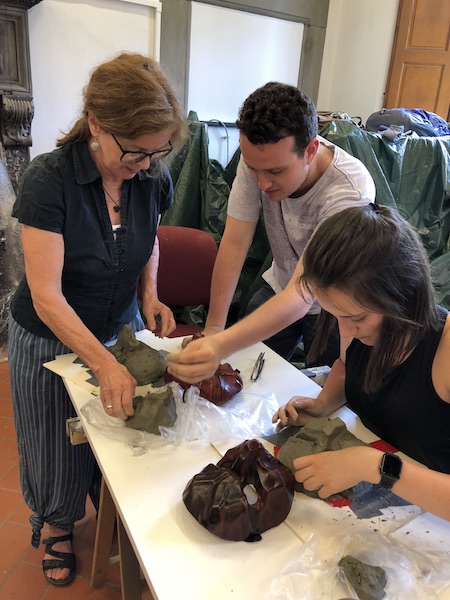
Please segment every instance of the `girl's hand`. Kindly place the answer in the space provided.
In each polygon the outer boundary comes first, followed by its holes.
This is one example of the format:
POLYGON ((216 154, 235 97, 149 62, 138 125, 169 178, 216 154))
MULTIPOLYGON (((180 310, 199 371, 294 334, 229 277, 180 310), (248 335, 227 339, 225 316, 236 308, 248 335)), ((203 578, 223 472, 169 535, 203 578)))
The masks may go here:
POLYGON ((339 450, 326 452, 297 458, 292 462, 295 470, 295 479, 304 485, 305 489, 309 491, 316 490, 320 498, 326 498, 350 488, 362 481, 376 483, 380 480, 379 467, 382 453, 372 448, 364 446, 356 446, 339 450))
POLYGON ((276 431, 279 431, 288 426, 301 426, 306 424, 311 418, 321 416, 318 412, 317 407, 317 399, 303 396, 294 396, 287 404, 280 407, 273 416, 272 423, 279 421, 276 427, 276 431))

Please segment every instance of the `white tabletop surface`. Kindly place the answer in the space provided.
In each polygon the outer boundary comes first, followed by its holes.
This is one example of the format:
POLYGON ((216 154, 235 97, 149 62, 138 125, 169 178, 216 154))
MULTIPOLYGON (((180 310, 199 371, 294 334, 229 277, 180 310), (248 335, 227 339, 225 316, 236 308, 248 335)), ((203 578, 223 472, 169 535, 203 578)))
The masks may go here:
MULTIPOLYGON (((125 443, 101 433, 82 416, 81 409, 86 402, 92 401, 92 394, 65 378, 66 385, 132 543, 155 600, 223 600, 227 599, 240 600, 263 599, 273 580, 312 534, 337 541, 352 531, 377 532, 415 545, 419 552, 435 551, 441 552, 450 550, 450 524, 425 513, 415 506, 389 507, 378 518, 360 519, 347 507, 335 508, 320 500, 297 494, 291 512, 283 524, 264 533, 260 542, 252 543, 227 541, 216 537, 201 527, 188 512, 182 501, 182 493, 189 480, 209 463, 216 463, 227 449, 242 440, 228 440, 215 443, 189 442, 176 447, 169 444, 136 457, 125 443)), ((320 389, 315 383, 264 345, 260 343, 227 358, 233 367, 239 369, 247 392, 273 392, 279 404, 285 403, 294 395, 316 396, 320 389), (265 351, 265 366, 258 380, 251 383, 250 374, 260 351, 265 351)), ((370 443, 376 437, 365 429, 350 410, 343 408, 336 413, 358 437, 370 443)), ((148 331, 138 333, 138 338, 156 348, 177 350, 181 340, 160 340, 148 331)), ((434 597, 450 600, 450 588, 434 597)), ((337 599, 342 596, 338 586, 335 591, 337 599)))

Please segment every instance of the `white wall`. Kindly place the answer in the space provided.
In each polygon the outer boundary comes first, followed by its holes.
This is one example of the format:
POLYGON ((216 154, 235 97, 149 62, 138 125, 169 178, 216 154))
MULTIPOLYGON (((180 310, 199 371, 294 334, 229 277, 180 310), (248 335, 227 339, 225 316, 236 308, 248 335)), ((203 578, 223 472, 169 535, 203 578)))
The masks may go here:
POLYGON ((362 116, 364 124, 370 114, 382 108, 387 80, 395 30, 399 0, 330 0, 327 29, 317 105, 318 110, 342 111, 354 116, 362 116))
MULTIPOLYGON (((330 0, 323 61, 317 103, 318 110, 347 112, 351 116, 360 116, 365 123, 370 114, 382 108, 387 80, 394 37, 399 0, 330 0)), ((228 129, 229 140, 223 128, 209 127, 210 156, 217 159, 225 166, 239 144, 236 130, 228 129)), ((256 50, 264 61, 262 53, 268 45, 265 35, 259 31, 256 22, 254 35, 233 35, 233 57, 243 57, 230 60, 232 64, 238 63, 235 70, 239 72, 247 61, 249 39, 253 43, 256 50)), ((206 32, 196 46, 203 49, 208 42, 207 60, 211 60, 223 45, 221 39, 226 23, 225 19, 209 18, 209 32, 206 21, 202 22, 199 31, 206 32), (214 39, 211 23, 220 22, 220 31, 214 39)), ((273 79, 296 84, 296 80, 290 81, 285 66, 279 54, 278 63, 280 67, 270 74, 273 79)), ((244 99, 252 89, 248 89, 247 81, 243 81, 240 89, 242 98, 237 106, 234 118, 215 114, 216 118, 233 121, 237 116, 238 109, 244 99)), ((295 36, 284 35, 284 41, 287 52, 297 53, 299 46, 295 36)), ((201 73, 195 73, 194 78, 198 90, 203 73, 201 60, 195 54, 191 59, 191 66, 198 63, 201 73)), ((206 20, 208 11, 222 11, 230 14, 240 12, 200 4, 206 20)), ((190 108, 198 111, 200 120, 210 118, 208 110, 205 117, 193 103, 190 108)), ((205 91, 206 98, 201 106, 208 106, 209 98, 205 91)), ((215 84, 211 95, 215 95, 220 87, 215 84)), ((230 72, 225 65, 221 73, 230 72)), ((236 82, 230 80, 229 85, 236 87, 236 82)), ((253 51, 249 59, 255 61, 253 51)), ((260 76, 259 70, 255 69, 256 77, 260 76)), ((224 62, 229 58, 224 51, 224 62)), ((255 90, 259 83, 252 86, 255 90)), ((220 103, 217 110, 220 114, 220 103)))
MULTIPOLYGON (((159 28, 161 3, 156 0, 46 0, 28 10, 32 78, 35 115, 32 124, 32 156, 53 149, 60 132, 67 129, 79 114, 81 91, 93 66, 124 50, 140 52, 158 58, 159 28)), ((383 105, 383 94, 386 84, 399 0, 330 0, 330 8, 317 106, 319 110, 340 110, 364 119, 383 105)), ((225 162, 223 130, 210 128, 210 137, 218 137, 219 155, 213 157, 225 162)), ((234 150, 235 140, 229 150, 230 157, 234 150)), ((205 95, 209 91, 205 82, 205 95)))
POLYGON ((197 111, 202 120, 219 119, 223 121, 235 121, 242 102, 249 94, 262 85, 273 80, 296 85, 298 81, 303 32, 303 24, 192 1, 190 59, 189 66, 188 109, 197 111))
MULTIPOLYGON (((244 99, 254 90, 268 82, 274 80, 293 85, 298 83, 304 24, 193 1, 192 5, 190 38, 189 77, 187 100, 188 110, 194 110, 202 121, 217 120, 234 123, 244 99)), ((209 149, 210 156, 217 159, 224 167, 228 163, 238 146, 239 138, 237 128, 208 127, 209 149)))
POLYGON ((161 3, 153 0, 88 0, 82 1, 60 0, 46 0, 28 10, 32 82, 35 113, 32 123, 32 138, 31 157, 54 149, 56 140, 78 117, 81 106, 81 93, 93 67, 122 51, 133 51, 159 58, 159 34, 161 3))

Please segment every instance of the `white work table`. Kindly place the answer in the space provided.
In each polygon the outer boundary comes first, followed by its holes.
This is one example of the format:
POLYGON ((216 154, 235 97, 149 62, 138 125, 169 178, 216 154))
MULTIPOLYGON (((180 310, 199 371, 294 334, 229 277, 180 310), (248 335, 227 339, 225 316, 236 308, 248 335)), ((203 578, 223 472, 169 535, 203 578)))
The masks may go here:
MULTIPOLYGON (((360 519, 348 507, 336 508, 320 500, 297 494, 291 511, 284 523, 262 534, 262 541, 252 543, 227 541, 216 537, 200 526, 187 510, 182 500, 182 493, 189 480, 209 463, 216 463, 227 449, 237 444, 241 440, 229 440, 213 443, 195 441, 176 446, 168 444, 158 449, 151 449, 139 456, 134 456, 127 444, 104 435, 84 418, 81 408, 92 399, 92 394, 65 377, 65 382, 88 439, 97 459, 113 501, 155 600, 239 600, 264 599, 271 583, 311 534, 321 533, 325 538, 348 535, 350 521, 357 531, 371 530, 416 544, 419 551, 450 549, 450 524, 424 513, 416 507, 392 507, 375 519, 360 519)), ((240 370, 246 392, 273 392, 279 404, 284 404, 294 395, 316 396, 320 388, 297 369, 260 343, 229 357, 228 363, 240 370), (265 351, 265 364, 259 379, 252 383, 249 378, 260 351, 265 351)), ((376 438, 362 426, 351 410, 344 408, 336 413, 358 437, 368 442, 376 438)), ((153 347, 169 350, 179 349, 180 340, 160 340, 147 331, 139 332, 137 337, 153 347)), ((440 598, 450 600, 450 590, 440 598)))

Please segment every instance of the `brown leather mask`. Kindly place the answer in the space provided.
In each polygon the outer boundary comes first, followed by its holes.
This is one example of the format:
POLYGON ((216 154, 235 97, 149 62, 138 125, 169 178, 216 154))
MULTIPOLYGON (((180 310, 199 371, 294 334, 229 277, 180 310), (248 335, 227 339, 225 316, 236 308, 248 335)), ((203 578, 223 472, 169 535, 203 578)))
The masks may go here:
MULTIPOLYGON (((243 382, 239 370, 234 370, 229 363, 222 363, 219 367, 213 377, 208 379, 203 380, 196 385, 200 391, 200 396, 218 406, 222 405, 243 389, 243 382)), ((187 383, 175 378, 165 370, 164 377, 165 382, 175 381, 186 391, 192 384, 187 383)))
POLYGON ((285 520, 292 506, 294 491, 294 477, 291 471, 269 453, 258 440, 252 439, 228 450, 216 466, 211 463, 189 481, 183 493, 183 500, 187 508, 197 521, 210 532, 223 539, 239 541, 259 541, 263 532, 278 525, 285 520), (250 503, 244 491, 245 486, 252 486, 258 497, 254 503, 250 503))

